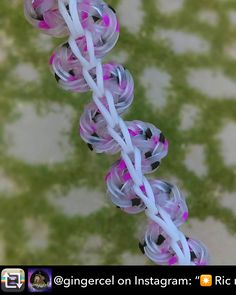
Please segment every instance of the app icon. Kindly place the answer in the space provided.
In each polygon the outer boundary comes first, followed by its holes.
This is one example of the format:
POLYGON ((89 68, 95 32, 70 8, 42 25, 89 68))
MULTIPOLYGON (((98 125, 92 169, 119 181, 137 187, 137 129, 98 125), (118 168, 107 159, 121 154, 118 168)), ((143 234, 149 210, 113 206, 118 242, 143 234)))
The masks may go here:
POLYGON ((52 273, 51 269, 45 268, 29 268, 28 271, 28 291, 31 292, 50 292, 52 288, 52 273))
POLYGON ((206 274, 202 275, 200 277, 200 286, 205 287, 211 287, 212 285, 212 275, 206 274))
POLYGON ((1 287, 2 291, 7 292, 22 292, 25 288, 25 273, 23 269, 17 268, 5 268, 7 269, 3 269, 1 273, 1 287))

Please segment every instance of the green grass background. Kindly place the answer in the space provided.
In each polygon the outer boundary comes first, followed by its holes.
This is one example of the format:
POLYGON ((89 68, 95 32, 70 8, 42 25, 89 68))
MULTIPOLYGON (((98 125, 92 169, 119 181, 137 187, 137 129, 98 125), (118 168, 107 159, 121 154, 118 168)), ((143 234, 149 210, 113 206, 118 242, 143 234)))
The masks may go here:
MULTIPOLYGON (((91 100, 91 94, 75 95, 65 92, 58 87, 48 68, 49 53, 39 50, 34 41, 39 32, 25 21, 22 9, 22 1, 11 1, 3 0, 0 4, 0 27, 13 41, 6 60, 0 63, 0 164, 5 173, 23 190, 16 197, 6 198, 1 192, 0 205, 0 232, 5 244, 4 264, 63 264, 80 263, 80 260, 71 259, 71 253, 77 253, 87 238, 92 235, 100 235, 107 243, 98 252, 103 264, 120 264, 120 256, 125 250, 138 255, 137 239, 134 234, 145 219, 144 214, 133 216, 126 215, 111 205, 86 217, 77 216, 72 218, 67 217, 53 208, 47 201, 47 192, 56 185, 60 185, 65 191, 74 186, 84 186, 106 193, 103 178, 109 168, 118 156, 97 155, 92 153, 77 135, 78 119, 82 112, 84 105, 91 100), (71 144, 76 147, 73 156, 61 164, 51 165, 31 165, 8 155, 4 137, 4 125, 11 120, 15 104, 19 102, 32 102, 38 107, 46 103, 53 102, 71 106, 77 113, 78 117, 74 119, 70 136, 71 144), (46 250, 35 251, 26 247, 27 236, 22 222, 26 218, 39 218, 50 226, 50 241, 46 250), (40 73, 41 84, 31 83, 25 86, 19 81, 11 76, 11 71, 18 63, 32 63, 40 73), (70 242, 77 236, 78 243, 70 242)), ((125 118, 129 120, 137 119, 153 123, 163 131, 170 141, 169 154, 153 177, 166 178, 174 176, 181 180, 184 188, 189 192, 188 205, 191 217, 202 219, 212 216, 225 224, 231 233, 236 232, 236 219, 231 210, 222 207, 215 195, 216 187, 221 187, 228 191, 236 191, 235 168, 230 169, 225 165, 220 152, 220 147, 215 136, 221 129, 226 119, 236 120, 236 100, 213 100, 190 88, 186 82, 187 69, 206 67, 214 69, 221 68, 229 77, 236 78, 236 62, 229 59, 223 52, 224 46, 235 39, 236 29, 230 25, 227 14, 232 9, 236 9, 236 1, 186 1, 184 8, 173 16, 165 16, 156 9, 155 0, 142 1, 145 17, 139 34, 131 34, 121 23, 121 35, 113 54, 122 50, 130 53, 125 66, 129 69, 135 79, 135 99, 130 111, 125 118), (165 43, 154 41, 152 35, 158 25, 164 28, 186 30, 204 37, 212 45, 210 53, 200 57, 193 53, 177 55, 167 47, 165 43), (168 103, 164 110, 154 109, 148 101, 145 89, 139 81, 144 66, 154 66, 170 73, 172 77, 172 85, 168 93, 168 103), (202 179, 187 170, 183 163, 186 145, 198 143, 206 146, 206 163, 208 167, 208 176, 202 179), (181 106, 190 102, 201 110, 200 122, 197 127, 185 132, 179 130, 181 106), (220 17, 219 24, 215 27, 200 23, 195 16, 202 8, 215 10, 220 17)), ((110 0, 109 4, 116 8, 119 1, 110 0)), ((52 39, 55 47, 64 40, 52 39)))

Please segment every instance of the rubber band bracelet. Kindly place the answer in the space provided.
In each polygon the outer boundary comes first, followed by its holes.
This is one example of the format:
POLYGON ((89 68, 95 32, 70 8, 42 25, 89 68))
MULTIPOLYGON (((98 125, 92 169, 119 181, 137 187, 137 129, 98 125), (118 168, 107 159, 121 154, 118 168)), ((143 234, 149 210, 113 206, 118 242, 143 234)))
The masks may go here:
POLYGON ((50 67, 60 87, 66 90, 81 93, 91 90, 93 101, 86 106, 80 120, 80 135, 90 149, 98 153, 114 154, 120 151, 121 157, 108 172, 105 178, 109 197, 114 204, 126 213, 135 214, 144 211, 148 218, 147 228, 139 243, 139 247, 144 254, 155 263, 161 265, 204 265, 208 263, 209 257, 206 247, 199 241, 185 236, 179 228, 188 219, 188 210, 182 194, 175 185, 163 180, 154 180, 144 176, 158 168, 162 159, 168 154, 168 142, 163 133, 152 124, 140 121, 124 121, 120 116, 132 103, 134 95, 134 83, 130 72, 120 64, 113 62, 102 64, 101 60, 115 45, 119 36, 119 23, 114 9, 100 0, 24 0, 25 16, 30 23, 44 33, 56 37, 62 37, 69 36, 68 41, 57 48, 50 57, 50 67))

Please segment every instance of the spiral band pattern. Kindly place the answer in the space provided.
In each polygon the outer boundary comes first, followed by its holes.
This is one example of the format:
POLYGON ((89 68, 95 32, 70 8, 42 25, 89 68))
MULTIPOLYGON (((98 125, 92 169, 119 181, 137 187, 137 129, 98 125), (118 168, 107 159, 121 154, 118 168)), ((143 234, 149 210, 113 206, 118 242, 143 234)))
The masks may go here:
POLYGON ((199 241, 185 236, 178 228, 188 219, 188 211, 186 203, 179 189, 174 185, 162 180, 154 180, 144 175, 154 172, 160 165, 162 159, 168 154, 168 142, 162 132, 152 124, 136 120, 128 122, 124 121, 120 115, 130 107, 134 96, 134 84, 133 79, 129 71, 121 65, 114 62, 102 64, 101 60, 115 45, 119 36, 119 23, 114 9, 100 0, 25 0, 25 14, 28 21, 34 26, 44 33, 56 37, 69 36, 68 41, 55 49, 49 60, 51 69, 60 87, 68 91, 81 93, 92 90, 93 101, 86 106, 80 120, 80 134, 91 150, 100 153, 114 154, 120 151, 121 157, 108 172, 105 178, 109 197, 114 204, 126 213, 136 214, 144 210, 148 218, 148 225, 139 243, 140 250, 156 264, 167 265, 204 265, 208 263, 209 256, 206 247, 199 241))

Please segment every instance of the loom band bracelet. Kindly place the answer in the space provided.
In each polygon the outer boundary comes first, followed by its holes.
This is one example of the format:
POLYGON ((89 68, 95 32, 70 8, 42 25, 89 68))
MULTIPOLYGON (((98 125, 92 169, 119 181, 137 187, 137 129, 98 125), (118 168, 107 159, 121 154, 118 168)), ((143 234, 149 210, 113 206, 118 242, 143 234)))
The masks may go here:
MULTIPOLYGON (((92 0, 88 3, 87 3, 83 1, 78 1, 77 5, 78 9, 78 12, 81 24, 84 25, 86 29, 89 29, 92 24, 91 31, 94 30, 94 25, 95 23, 100 32, 104 27, 108 28, 114 32, 116 31, 117 22, 118 22, 115 10, 104 2, 102 1, 92 0)), ((97 33, 96 28, 95 31, 97 33)))
POLYGON ((176 185, 174 185, 168 182, 160 180, 156 180, 150 179, 149 181, 153 191, 155 198, 156 202, 155 202, 157 207, 162 209, 169 214, 170 217, 174 224, 178 227, 183 224, 187 220, 188 216, 188 210, 185 199, 183 195, 179 190, 176 185))
MULTIPOLYGON (((133 101, 134 93, 134 82, 132 77, 129 71, 125 69, 122 65, 112 62, 105 64, 102 67, 102 69, 104 74, 103 78, 104 82, 104 86, 112 95, 112 100, 114 101, 114 105, 118 114, 121 114, 129 108, 133 101)), ((107 98, 101 98, 102 101, 106 108, 108 108, 107 98)), ((96 80, 96 75, 94 79, 96 80)))
POLYGON ((48 35, 56 37, 63 37, 68 35, 68 29, 63 18, 60 13, 58 9, 58 5, 57 0, 33 0, 35 1, 29 0, 24 0, 24 13, 26 18, 33 26, 37 28, 42 32, 48 35))
MULTIPOLYGON (((88 116, 88 112, 84 112, 80 119, 80 134, 83 140, 89 144, 92 145, 94 150, 99 153, 103 152, 113 154, 121 151, 121 147, 118 141, 124 141, 126 140, 120 126, 116 125, 116 131, 112 130, 116 135, 118 139, 114 139, 110 132, 110 127, 102 116, 94 122, 92 122, 92 117, 88 116), (94 138, 94 134, 95 136, 97 138, 94 138)), ((104 105, 103 97, 100 102, 106 110, 106 108, 104 105)), ((127 133, 129 136, 128 130, 127 133)))
POLYGON ((112 138, 108 131, 107 123, 103 116, 102 116, 100 111, 95 103, 91 103, 87 105, 86 105, 82 114, 80 118, 80 125, 82 128, 83 133, 87 133, 83 135, 87 137, 91 135, 95 132, 101 137, 101 141, 103 139, 109 142, 112 138))
POLYGON ((43 12, 57 8, 57 6, 58 6, 56 1, 54 0, 31 0, 32 4, 32 6, 35 10, 37 13, 37 11, 43 13, 43 12))
POLYGON ((102 19, 102 21, 101 22, 106 29, 102 35, 102 37, 98 39, 95 38, 99 36, 96 26, 94 32, 96 33, 94 37, 95 44, 95 46, 97 42, 102 45, 99 49, 102 53, 103 54, 107 54, 115 45, 119 37, 119 35, 120 29, 118 20, 114 9, 110 6, 104 3, 102 13, 100 13, 100 19, 102 19))
POLYGON ((187 236, 187 241, 189 246, 191 259, 192 264, 195 265, 201 266, 208 265, 210 260, 209 254, 207 249, 204 244, 200 241, 192 238, 188 238, 187 236))
POLYGON ((103 2, 101 1, 90 1, 90 3, 86 3, 82 1, 78 3, 78 13, 82 27, 86 30, 90 31, 92 33, 95 50, 97 56, 101 57, 108 53, 115 45, 118 39, 119 35, 119 26, 116 14, 115 14, 113 9, 103 2))
MULTIPOLYGON (((92 34, 96 52, 97 49, 97 56, 102 57, 114 47, 119 37, 119 24, 114 10, 107 6, 104 2, 98 1, 92 1, 89 3, 84 3, 84 0, 77 3, 78 12, 77 12, 81 23, 83 28, 91 32, 92 34)), ((67 25, 58 8, 58 0, 46 0, 38 1, 26 0, 24 5, 25 15, 28 21, 35 27, 39 29, 44 33, 56 37, 63 37, 69 35, 69 31, 67 25)), ((70 12, 69 5, 66 6, 68 17, 71 17, 70 12)), ((75 15, 75 13, 71 16, 75 15)))
MULTIPOLYGON (((71 63, 66 65, 65 63, 60 61, 57 57, 53 57, 53 61, 50 61, 51 65, 51 72, 53 73, 56 80, 59 86, 63 89, 67 91, 73 92, 82 93, 90 91, 90 88, 85 79, 81 71, 82 71, 82 67, 74 65, 71 63)), ((95 81, 96 77, 96 72, 95 68, 90 70, 90 74, 93 78, 95 81)))
POLYGON ((136 121, 128 122, 127 124, 133 145, 140 149, 142 157, 142 171, 145 173, 150 173, 154 171, 158 168, 160 164, 162 159, 167 155, 168 151, 168 141, 160 130, 152 124, 140 121, 134 120, 136 121))
POLYGON ((120 114, 124 112, 127 108, 129 108, 133 101, 134 95, 134 83, 133 78, 129 71, 120 64, 119 64, 115 62, 110 62, 108 63, 103 65, 103 73, 104 87, 109 90, 112 94, 114 98, 115 107, 116 107, 118 113, 120 114))
POLYGON ((118 207, 122 209, 128 213, 135 214, 145 210, 146 206, 140 197, 136 193, 134 189, 134 183, 127 169, 126 168, 118 169, 113 169, 117 166, 113 166, 106 176, 105 179, 107 186, 107 193, 110 200, 118 207))
MULTIPOLYGON (((90 149, 94 150, 98 153, 114 154, 120 151, 121 149, 120 145, 114 139, 109 132, 107 123, 104 118, 100 113, 93 103, 88 106, 86 106, 85 110, 81 116, 80 121, 80 128, 79 130, 81 138, 88 144, 90 149)), ((167 153, 167 149, 165 143, 166 138, 164 141, 162 141, 163 137, 161 131, 154 126, 150 124, 141 122, 143 129, 139 129, 139 133, 134 134, 131 137, 131 142, 141 150, 141 156, 142 166, 141 168, 143 173, 149 173, 154 171, 160 166, 161 160, 165 157, 167 153), (150 128, 153 130, 150 133, 150 128), (152 141, 152 135, 154 138, 152 141), (148 141, 148 144, 144 144, 148 141), (144 147, 144 150, 140 149, 144 147), (148 134, 148 140, 147 137, 147 132, 148 134)), ((132 122, 126 122, 129 132, 133 127, 133 130, 137 130, 140 125, 140 121, 135 121, 137 125, 134 128, 134 121, 132 122)), ((116 130, 122 138, 121 130, 116 130)), ((134 155, 131 155, 131 160, 134 159, 134 155)))
MULTIPOLYGON (((50 58, 50 64, 53 64, 54 59, 61 62, 64 65, 63 68, 65 67, 65 63, 68 63, 68 66, 78 67, 82 67, 82 65, 75 54, 76 54, 72 49, 70 46, 69 42, 64 42, 64 43, 58 46, 54 51, 50 58)), ((77 50, 84 59, 88 62, 89 62, 90 58, 88 51, 86 38, 85 36, 81 36, 74 40, 75 45, 77 50)), ((96 58, 102 58, 105 54, 104 52, 103 54, 101 42, 97 42, 97 46, 95 43, 94 50, 94 54, 96 58)))
POLYGON ((110 201, 114 204, 119 208, 130 214, 135 214, 141 212, 145 210, 146 206, 142 200, 135 194, 133 187, 133 182, 131 179, 127 169, 122 170, 124 171, 118 170, 111 170, 107 175, 105 178, 107 185, 107 195, 110 201))
MULTIPOLYGON (((132 103, 133 99, 133 80, 131 75, 123 68, 124 73, 121 75, 120 80, 115 76, 106 81, 105 82, 105 87, 111 94, 112 92, 112 99, 117 113, 120 114, 127 110, 132 103)), ((100 99, 100 100, 104 106, 105 106, 107 110, 109 107, 109 97, 105 96, 101 98, 100 99)), ((121 71, 123 67, 119 65, 119 71, 121 71)), ((94 80, 96 80, 96 76, 94 74, 94 80)), ((89 109, 88 111, 91 116, 89 109)), ((93 72, 90 73, 93 75, 93 72)), ((94 119, 93 117, 92 115, 92 119, 94 119)), ((98 109, 97 105, 96 108, 98 109)))
POLYGON ((51 70, 55 72, 56 72, 57 68, 61 67, 61 71, 62 70, 66 72, 69 72, 70 70, 74 70, 74 68, 76 68, 81 69, 82 67, 80 63, 76 57, 73 53, 68 42, 65 42, 55 48, 51 55, 49 60, 49 64, 52 68, 51 70))
POLYGON ((94 103, 91 103, 85 107, 84 111, 80 118, 80 125, 79 132, 81 137, 88 145, 90 149, 96 151, 94 152, 100 153, 115 154, 121 150, 120 146, 117 142, 110 134, 108 130, 108 126, 106 121, 94 103))
MULTIPOLYGON (((144 203, 137 195, 134 189, 134 183, 126 168, 121 173, 121 169, 112 169, 106 178, 107 187, 108 191, 108 195, 110 199, 114 204, 122 209, 128 213, 138 213, 143 211, 146 209, 146 205, 144 203)), ((188 211, 186 203, 182 195, 176 186, 174 186, 166 182, 159 180, 155 180, 149 179, 149 182, 153 191, 155 200, 155 204, 157 208, 161 208, 169 214, 171 219, 176 226, 180 226, 181 224, 185 222, 188 216, 188 211)))
POLYGON ((112 181, 107 183, 108 188, 107 192, 107 196, 110 201, 118 208, 129 214, 136 214, 144 211, 146 207, 146 206, 142 200, 136 195, 132 188, 132 181, 126 181, 122 186, 116 185, 115 186, 112 181))
MULTIPOLYGON (((148 216, 164 228, 166 232, 170 234, 172 242, 171 243, 173 252, 177 254, 173 254, 173 258, 171 262, 171 263, 168 264, 174 264, 175 262, 173 259, 179 258, 179 263, 184 262, 189 262, 189 258, 190 256, 188 251, 186 253, 186 246, 188 250, 188 245, 186 240, 183 235, 184 241, 183 241, 179 239, 181 232, 179 232, 177 228, 176 229, 173 223, 171 226, 171 219, 169 215, 161 208, 159 209, 162 209, 162 213, 161 217, 165 218, 162 221, 160 217, 155 216, 153 215, 159 213, 155 211, 152 205, 154 205, 149 202, 150 207, 150 211, 146 210, 151 214, 147 214, 148 216), (182 246, 183 248, 183 254, 180 249, 182 246), (179 245, 177 245, 177 241, 179 241, 179 245), (169 223, 170 229, 168 226, 169 223), (186 254, 186 259, 185 257, 186 254), (178 254, 178 258, 177 257, 178 254)), ((78 12, 76 9, 72 10, 72 6, 76 5, 81 2, 78 0, 78 2, 76 1, 71 1, 69 7, 69 9, 64 7, 64 13, 66 10, 66 14, 62 13, 63 17, 64 18, 68 20, 68 16, 70 19, 69 13, 71 13, 72 20, 71 18, 70 23, 70 24, 69 28, 72 33, 73 36, 77 36, 77 34, 73 34, 73 32, 77 32, 78 31, 75 27, 76 22, 75 19, 76 19, 75 14, 76 16, 78 12)), ((162 139, 158 139, 151 136, 150 135, 150 130, 149 130, 145 132, 146 141, 147 140, 149 144, 151 140, 155 141, 159 140, 161 142, 165 145, 166 151, 168 148, 168 144, 167 140, 163 139, 163 136, 161 136, 162 139)), ((110 29, 114 29, 114 25, 110 27, 110 21, 103 19, 105 25, 105 21, 107 24, 107 26, 102 26, 110 29)), ((87 4, 91 3, 92 2, 94 3, 95 1, 90 1, 84 0, 83 2, 87 4)), ((134 135, 135 139, 139 138, 140 134, 134 135)), ((104 3, 100 1, 96 1, 99 5, 104 3)), ((158 149, 159 145, 157 143, 154 149, 158 149)), ((96 140, 96 141, 100 140, 99 137, 95 136, 96 140)), ((50 30, 50 28, 43 28, 46 30, 50 30)), ((59 3, 61 7, 61 3, 64 6, 60 0, 59 3)), ((89 37, 92 41, 92 36, 90 34, 90 37, 89 37)), ((99 40, 103 43, 104 39, 99 40)), ((106 41, 108 44, 111 39, 106 41)), ((98 21, 98 26, 100 22, 102 21, 98 21)), ((103 135, 101 135, 101 136, 103 140, 103 135)), ((123 142, 119 142, 120 145, 123 142)), ((134 132, 132 129, 131 133, 134 132)), ((116 32, 118 31, 116 27, 116 32)), ((110 118, 105 118, 108 120, 110 118)), ((75 50, 75 46, 73 49, 75 50)), ((104 35, 102 36, 105 36, 105 32, 104 35)), ((89 70, 89 67, 85 67, 88 68, 89 70)), ((73 45, 72 42, 71 45, 73 45)), ((123 157, 125 156, 124 154, 123 157)), ((139 191, 138 194, 140 193, 139 191)))
POLYGON ((150 173, 148 172, 153 171, 158 167, 160 163, 155 163, 156 161, 160 161, 167 155, 168 151, 168 142, 162 132, 157 127, 152 124, 141 121, 136 120, 132 121, 127 121, 126 123, 133 145, 137 147, 141 151, 142 161, 142 173, 150 173), (152 166, 153 163, 153 168, 152 166))
MULTIPOLYGON (((143 149, 142 151, 140 147, 137 147, 141 150, 142 164, 142 172, 146 174, 148 173, 152 173, 158 169, 160 167, 162 159, 167 155, 167 150, 164 150, 164 149, 160 152, 159 150, 155 150, 155 153, 154 151, 154 147, 145 147, 144 151, 143 149)), ((139 142, 138 140, 136 141, 141 147, 143 144, 143 139, 139 139, 139 142)))
MULTIPOLYGON (((179 264, 179 260, 180 258, 176 255, 176 251, 173 248, 173 245, 172 240, 166 233, 158 224, 151 222, 150 222, 145 233, 144 237, 139 244, 140 250, 150 259, 157 264, 166 265, 172 265, 179 264)), ((174 248, 179 248, 179 251, 183 250, 181 242, 178 242, 178 244, 174 246, 174 248)))
POLYGON ((101 122, 105 122, 105 121, 100 111, 97 106, 94 102, 87 104, 84 108, 83 114, 81 116, 82 119, 81 120, 83 123, 84 121, 88 128, 91 127, 92 130, 95 131, 94 128, 98 129, 97 128, 96 124, 100 123, 101 122))
MULTIPOLYGON (((82 93, 87 92, 91 90, 89 86, 84 78, 83 72, 83 68, 81 64, 71 51, 69 47, 69 43, 66 42, 54 50, 49 60, 51 71, 54 75, 56 80, 61 88, 68 91, 82 93)), ((96 68, 92 68, 89 72, 94 81, 96 81, 96 68)))
MULTIPOLYGON (((131 141, 134 145, 140 149, 141 155, 141 160, 142 164, 141 171, 145 174, 155 171, 160 165, 162 159, 166 156, 168 151, 165 143, 166 139, 162 141, 163 137, 162 132, 154 126, 148 123, 146 125, 144 122, 136 121, 132 121, 127 123, 126 121, 129 132, 132 133, 131 141), (151 134, 149 128, 152 128, 152 135, 151 134), (149 136, 147 141, 147 137, 146 130, 149 136), (155 138, 152 141, 152 136, 155 138), (142 128, 139 127, 142 125, 142 128)), ((123 170, 127 168, 122 159, 121 159, 113 165, 110 171, 113 170, 121 171, 123 166, 123 170)), ((83 129, 87 128, 87 130, 93 130, 91 125, 84 125, 84 121, 81 122, 83 129)), ((130 155, 130 159, 134 161, 134 155, 130 155)), ((111 136, 110 141, 113 140, 111 136)), ((96 129, 99 130, 99 128, 96 129)))
POLYGON ((169 183, 158 180, 149 179, 149 183, 153 192, 155 201, 155 205, 159 212, 157 215, 161 220, 163 215, 167 215, 169 220, 177 227, 178 227, 186 221, 188 217, 188 209, 185 200, 180 192, 177 187, 169 183))
MULTIPOLYGON (((59 84, 63 89, 75 92, 81 92, 90 91, 90 87, 85 80, 83 74, 83 69, 80 63, 69 49, 69 43, 65 43, 52 52, 49 62, 51 70, 59 84), (82 84, 80 88, 79 82, 82 84)), ((102 67, 104 74, 104 86, 113 93, 115 105, 119 113, 121 113, 127 109, 131 104, 133 100, 134 84, 133 79, 130 73, 121 65, 115 63, 103 64, 102 67)), ((89 72, 95 83, 96 81, 96 69, 92 68, 89 72)))
MULTIPOLYGON (((68 55, 68 49, 66 45, 60 46, 60 50, 56 49, 51 56, 49 63, 51 67, 51 70, 55 77, 58 83, 64 90, 76 92, 83 92, 90 91, 90 87, 85 80, 83 74, 83 69, 80 63, 73 58, 70 52, 68 55)), ((105 74, 104 77, 104 84, 105 88, 109 90, 113 95, 114 103, 118 113, 121 114, 132 104, 133 100, 134 83, 131 74, 119 64, 104 64, 102 68, 105 74)), ((89 72, 94 81, 96 82, 96 69, 94 68, 89 71, 89 72)))
POLYGON ((93 151, 93 149, 96 153, 100 153, 115 154, 121 150, 119 149, 121 149, 119 145, 111 136, 107 131, 107 122, 102 118, 96 126, 87 124, 88 123, 83 120, 83 114, 80 119, 80 125, 79 132, 82 139, 87 143, 90 150, 93 151))
MULTIPOLYGON (((161 227, 157 224, 151 221, 148 226, 143 238, 140 240, 139 247, 142 252, 154 262, 158 264, 167 265, 173 265, 178 264, 178 257, 173 249, 171 239, 161 227)), ((205 246, 199 241, 191 238, 185 237, 187 241, 187 245, 190 251, 190 255, 191 265, 204 265, 208 264, 209 260, 209 255, 207 250, 205 246)), ((179 241, 178 245, 182 251, 183 250, 182 245, 179 241)))
POLYGON ((170 261, 174 254, 170 249, 170 237, 164 232, 160 226, 155 223, 151 221, 150 221, 145 232, 144 236, 140 239, 139 246, 141 252, 154 262, 158 264, 164 265, 168 265, 169 260, 170 261))
POLYGON ((150 142, 152 146, 154 143, 156 150, 159 146, 163 145, 166 149, 167 145, 167 141, 163 133, 155 126, 153 124, 137 120, 132 121, 127 123, 129 132, 132 138, 133 137, 135 141, 141 137, 145 140, 145 144, 147 144, 147 146, 150 142))
MULTIPOLYGON (((70 49, 68 41, 56 49, 52 54, 50 58, 49 63, 51 67, 51 70, 55 76, 56 80, 63 89, 68 90, 75 92, 81 92, 90 91, 90 87, 85 80, 83 74, 83 69, 81 64, 70 49), (82 84, 80 88, 79 82, 82 84)), ((102 65, 102 69, 104 73, 103 80, 104 78, 104 86, 113 93, 115 105, 119 113, 121 113, 127 109, 131 104, 133 100, 134 84, 133 79, 130 73, 123 66, 113 62, 102 65)), ((96 81, 96 71, 93 67, 89 72, 95 83, 96 81)), ((85 55, 82 57, 86 57, 85 55)))

